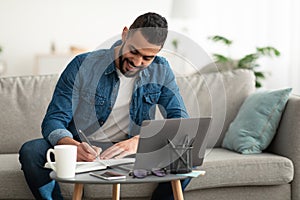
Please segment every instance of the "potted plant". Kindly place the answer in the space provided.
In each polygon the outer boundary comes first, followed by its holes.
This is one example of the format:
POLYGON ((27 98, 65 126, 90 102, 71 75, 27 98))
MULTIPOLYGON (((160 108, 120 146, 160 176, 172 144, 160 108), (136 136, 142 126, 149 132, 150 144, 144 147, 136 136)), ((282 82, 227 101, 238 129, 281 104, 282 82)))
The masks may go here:
MULTIPOLYGON (((234 59, 228 55, 229 56, 227 56, 220 54, 214 53, 213 56, 215 62, 216 62, 217 66, 221 68, 225 66, 228 66, 224 68, 235 69, 248 69, 253 71, 255 75, 256 79, 256 88, 262 87, 262 82, 260 82, 266 78, 265 72, 259 70, 260 65, 259 65, 257 61, 262 57, 278 57, 280 56, 280 52, 275 48, 270 46, 266 46, 264 47, 256 47, 256 51, 252 53, 246 55, 238 59, 234 59)), ((208 37, 208 39, 214 42, 222 43, 226 45, 228 49, 232 45, 233 41, 219 35, 214 35, 216 36, 212 36, 208 37)))

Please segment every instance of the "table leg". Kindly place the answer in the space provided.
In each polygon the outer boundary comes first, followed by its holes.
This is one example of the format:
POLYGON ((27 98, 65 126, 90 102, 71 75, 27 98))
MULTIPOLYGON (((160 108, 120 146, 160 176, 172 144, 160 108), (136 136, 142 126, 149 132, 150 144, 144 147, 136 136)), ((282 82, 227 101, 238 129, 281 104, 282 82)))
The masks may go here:
POLYGON ((72 200, 80 200, 82 199, 83 189, 83 184, 77 183, 75 183, 73 195, 72 200))
POLYGON ((184 200, 183 195, 181 184, 180 180, 173 180, 172 182, 171 180, 172 190, 173 190, 174 200, 184 200))
POLYGON ((115 200, 119 200, 120 198, 120 184, 113 184, 112 199, 115 200))

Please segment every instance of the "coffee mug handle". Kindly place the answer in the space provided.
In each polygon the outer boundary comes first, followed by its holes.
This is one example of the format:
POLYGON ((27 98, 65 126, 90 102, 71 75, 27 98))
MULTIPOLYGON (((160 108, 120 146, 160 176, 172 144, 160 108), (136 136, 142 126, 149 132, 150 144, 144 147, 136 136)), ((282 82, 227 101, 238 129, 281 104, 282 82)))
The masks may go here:
POLYGON ((52 152, 55 156, 55 152, 54 149, 48 149, 46 156, 47 160, 48 163, 52 170, 53 169, 55 171, 56 171, 56 167, 54 165, 51 160, 50 155, 52 152))

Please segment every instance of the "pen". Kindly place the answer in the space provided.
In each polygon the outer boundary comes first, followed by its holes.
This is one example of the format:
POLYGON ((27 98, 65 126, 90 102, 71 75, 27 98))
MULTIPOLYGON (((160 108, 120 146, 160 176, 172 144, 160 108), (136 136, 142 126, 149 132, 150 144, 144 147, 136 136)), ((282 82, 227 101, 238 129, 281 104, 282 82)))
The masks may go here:
MULTIPOLYGON (((94 149, 92 144, 91 143, 82 130, 78 129, 80 130, 78 130, 79 136, 82 142, 86 142, 92 149, 94 149)), ((99 159, 100 152, 95 158, 99 159)))
POLYGON ((78 129, 80 130, 78 130, 79 136, 82 142, 84 142, 88 143, 91 148, 92 146, 92 145, 88 139, 85 135, 82 130, 78 129))
POLYGON ((190 141, 188 145, 188 147, 192 147, 195 140, 195 137, 193 137, 190 141))
POLYGON ((188 135, 185 135, 183 143, 183 147, 187 147, 188 143, 188 135))

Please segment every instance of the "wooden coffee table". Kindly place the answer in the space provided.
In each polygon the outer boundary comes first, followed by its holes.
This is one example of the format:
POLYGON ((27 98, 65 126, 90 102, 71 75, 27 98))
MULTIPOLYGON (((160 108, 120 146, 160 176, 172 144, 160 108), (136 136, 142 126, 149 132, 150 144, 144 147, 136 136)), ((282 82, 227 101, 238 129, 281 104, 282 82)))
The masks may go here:
MULTIPOLYGON (((180 180, 187 178, 187 176, 179 175, 169 174, 163 177, 159 177, 151 175, 146 177, 142 179, 134 178, 128 175, 127 174, 126 179, 114 180, 106 180, 102 179, 89 175, 89 173, 75 174, 77 175, 73 178, 67 179, 59 178, 57 177, 55 172, 53 170, 50 174, 50 177, 55 180, 59 182, 68 183, 72 183, 76 185, 74 187, 73 200, 80 200, 82 199, 83 189, 83 185, 86 184, 111 184, 113 185, 112 190, 112 199, 115 200, 119 200, 120 198, 120 185, 123 184, 128 184, 132 183, 136 184, 140 183, 161 182, 165 182, 169 181, 171 182, 174 198, 176 200, 183 200, 183 194, 180 180)), ((114 171, 113 169, 109 169, 110 171, 114 171)), ((104 173, 107 170, 103 170, 104 173)))

